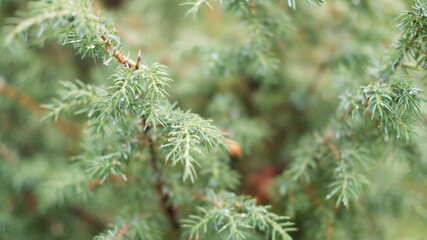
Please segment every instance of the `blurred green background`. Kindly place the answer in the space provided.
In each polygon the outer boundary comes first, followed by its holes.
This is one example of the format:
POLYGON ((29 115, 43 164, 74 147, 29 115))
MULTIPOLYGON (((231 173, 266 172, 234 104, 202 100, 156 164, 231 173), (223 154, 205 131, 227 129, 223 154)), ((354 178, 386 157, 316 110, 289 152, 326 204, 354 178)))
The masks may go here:
MULTIPOLYGON (((170 98, 185 110, 189 109, 213 120, 216 125, 227 130, 243 149, 243 154, 231 162, 241 175, 242 183, 238 193, 260 195, 254 188, 253 177, 272 178, 282 171, 292 159, 292 154, 303 138, 323 129, 335 115, 341 92, 354 89, 369 82, 367 77, 400 34, 396 18, 403 10, 410 8, 412 1, 396 0, 341 0, 329 1, 321 6, 312 6, 300 0, 295 11, 282 2, 270 15, 282 20, 280 35, 276 34, 272 50, 278 65, 267 74, 260 63, 247 61, 240 54, 238 58, 232 51, 243 48, 254 32, 241 17, 216 5, 211 9, 205 7, 194 19, 185 15, 189 8, 181 5, 179 0, 97 0, 94 5, 109 21, 115 24, 127 52, 135 59, 139 49, 142 53, 143 62, 148 64, 156 62, 167 65, 173 81, 169 90, 170 98), (260 173, 263 169, 268 172, 265 176, 260 173)), ((72 157, 82 151, 81 140, 86 117, 80 115, 66 116, 57 123, 40 120, 46 112, 38 104, 48 103, 55 97, 61 81, 80 80, 86 83, 108 85, 113 69, 88 58, 81 59, 70 46, 65 47, 49 41, 43 44, 33 43, 16 47, 12 50, 1 45, 0 72, 0 239, 7 239, 1 233, 8 231, 18 239, 89 239, 99 233, 106 222, 111 222, 124 202, 119 193, 123 190, 119 184, 99 189, 95 192, 76 194, 74 201, 61 204, 65 200, 55 194, 51 179, 58 175, 80 177, 69 170, 72 157)), ((365 222, 367 234, 362 238, 349 238, 345 228, 337 230, 336 239, 397 239, 420 240, 427 239, 426 184, 425 172, 411 173, 407 163, 399 161, 399 156, 395 156, 388 164, 378 163, 375 168, 369 170, 372 187, 370 194, 375 201, 370 201, 369 209, 378 209, 370 219, 357 219, 365 222), (395 206, 409 206, 407 211, 395 206)), ((16 11, 25 11, 29 0, 0 0, 0 22, 6 32, 12 28, 16 11)), ((421 147, 413 152, 415 161, 427 161, 425 121, 418 132, 417 141, 421 147)), ((280 198, 272 191, 266 199, 280 210, 280 198)), ((382 159, 384 153, 392 149, 381 149, 376 158, 382 159)), ((419 86, 425 89, 425 81, 421 73, 419 86)))

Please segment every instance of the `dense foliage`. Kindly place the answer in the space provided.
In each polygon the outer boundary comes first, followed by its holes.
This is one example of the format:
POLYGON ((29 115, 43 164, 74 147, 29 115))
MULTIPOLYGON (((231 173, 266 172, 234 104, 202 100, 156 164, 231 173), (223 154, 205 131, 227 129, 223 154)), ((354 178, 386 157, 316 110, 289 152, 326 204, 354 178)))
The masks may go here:
POLYGON ((427 179, 425 93, 425 72, 427 68, 427 1, 355 0, 351 1, 196 0, 183 1, 89 0, 0 0, 2 22, 0 72, 0 200, 0 239, 133 239, 232 239, 423 239, 427 222, 427 192, 422 188, 427 179))

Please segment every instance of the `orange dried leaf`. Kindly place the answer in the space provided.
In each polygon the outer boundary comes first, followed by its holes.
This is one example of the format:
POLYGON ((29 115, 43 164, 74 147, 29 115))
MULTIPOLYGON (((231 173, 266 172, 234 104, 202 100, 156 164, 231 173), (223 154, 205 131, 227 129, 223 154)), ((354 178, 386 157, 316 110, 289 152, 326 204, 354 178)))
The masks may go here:
POLYGON ((236 142, 232 141, 227 141, 226 143, 228 146, 228 151, 229 155, 233 157, 237 157, 241 156, 243 152, 241 147, 236 142))
POLYGON ((91 180, 88 185, 89 185, 89 189, 92 191, 99 185, 101 184, 101 179, 97 178, 92 180, 91 180))

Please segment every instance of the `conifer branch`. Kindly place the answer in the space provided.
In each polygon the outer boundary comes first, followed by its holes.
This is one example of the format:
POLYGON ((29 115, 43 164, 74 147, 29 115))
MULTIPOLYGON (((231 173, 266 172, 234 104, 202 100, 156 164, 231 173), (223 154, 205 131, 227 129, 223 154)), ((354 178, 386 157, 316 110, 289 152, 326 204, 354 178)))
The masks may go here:
POLYGON ((5 40, 6 45, 10 45, 16 36, 17 36, 30 28, 47 20, 50 20, 62 17, 73 14, 73 11, 68 9, 64 9, 59 11, 46 12, 34 17, 26 19, 18 24, 6 37, 5 40))
POLYGON ((281 217, 268 211, 269 206, 256 206, 255 200, 242 196, 237 196, 231 193, 222 192, 217 194, 211 191, 205 196, 200 197, 214 204, 214 208, 199 208, 199 212, 201 212, 201 216, 196 215, 192 215, 187 219, 183 221, 183 227, 188 229, 189 238, 201 239, 203 235, 211 231, 217 232, 219 234, 224 234, 225 239, 244 239, 251 231, 258 230, 266 232, 273 239, 292 240, 287 232, 294 230, 293 225, 286 217, 281 217))
MULTIPOLYGON (((74 10, 71 18, 61 19, 61 15, 55 20, 60 22, 58 32, 65 33, 62 42, 66 44, 73 44, 83 56, 88 55, 95 57, 102 57, 107 64, 112 57, 125 66, 117 69, 116 73, 112 76, 113 86, 105 89, 85 85, 80 82, 73 84, 65 84, 66 91, 61 92, 61 98, 52 103, 44 106, 52 111, 48 117, 58 117, 61 112, 70 111, 77 113, 87 113, 89 118, 93 118, 91 126, 97 132, 102 135, 106 125, 110 122, 124 126, 130 118, 137 118, 143 114, 147 123, 154 127, 160 125, 171 131, 175 129, 168 124, 177 124, 176 117, 181 116, 193 116, 189 118, 178 119, 180 121, 196 121, 188 126, 196 124, 194 129, 199 136, 194 136, 190 129, 185 130, 185 141, 177 148, 167 149, 168 144, 161 146, 162 150, 167 151, 166 160, 173 158, 173 164, 180 162, 184 165, 184 179, 190 178, 194 182, 196 161, 190 152, 201 152, 196 145, 206 143, 209 148, 218 147, 222 144, 223 139, 219 131, 201 118, 194 114, 182 114, 179 109, 171 112, 179 113, 170 115, 166 112, 172 108, 166 99, 167 95, 166 88, 171 80, 166 73, 165 66, 154 64, 150 66, 140 65, 141 57, 139 56, 137 62, 131 60, 127 57, 120 53, 120 42, 112 25, 106 26, 103 19, 93 14, 87 1, 76 1, 74 10), (85 29, 81 29, 80 21, 85 21, 89 23, 85 29)), ((52 8, 59 10, 64 8, 62 0, 58 0, 47 6, 43 1, 35 3, 34 12, 40 13, 52 8)), ((116 172, 115 167, 110 167, 111 171, 116 172)), ((90 172, 99 173, 95 168, 90 172)), ((102 174, 104 179, 108 175, 102 174)), ((175 133, 170 132, 170 137, 175 133)))

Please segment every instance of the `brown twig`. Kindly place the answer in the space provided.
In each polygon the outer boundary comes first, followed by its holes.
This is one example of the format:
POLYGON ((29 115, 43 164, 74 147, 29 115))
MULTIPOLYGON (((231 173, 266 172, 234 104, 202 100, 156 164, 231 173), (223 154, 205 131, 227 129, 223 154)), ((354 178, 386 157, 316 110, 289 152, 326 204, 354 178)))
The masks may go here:
POLYGON ((340 152, 337 146, 332 143, 332 138, 331 134, 326 133, 325 137, 323 139, 324 144, 328 145, 327 146, 331 151, 334 157, 334 158, 340 162, 342 161, 342 157, 340 152))
POLYGON ((304 188, 304 190, 309 198, 311 202, 312 202, 315 207, 319 207, 323 204, 322 203, 317 196, 315 190, 311 187, 308 186, 304 188))
POLYGON ((139 65, 142 59, 142 57, 140 55, 140 53, 137 59, 136 66, 135 64, 135 69, 138 70, 139 69, 139 65))
POLYGON ((332 152, 334 157, 340 162, 342 161, 342 158, 340 153, 338 149, 335 145, 330 142, 328 142, 326 143, 328 147, 332 152))
POLYGON ((139 66, 141 59, 141 58, 139 55, 137 62, 134 61, 118 51, 116 46, 113 45, 105 36, 101 36, 101 37, 104 42, 106 47, 105 46, 104 51, 110 53, 119 63, 123 64, 128 67, 131 68, 135 67, 135 69, 139 69, 140 66, 139 66))

